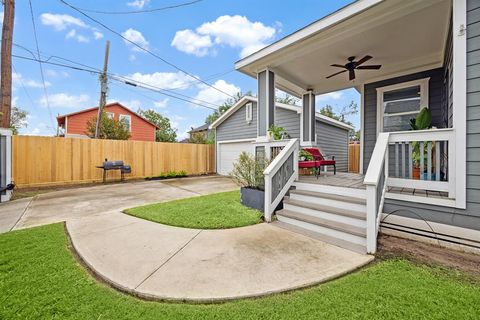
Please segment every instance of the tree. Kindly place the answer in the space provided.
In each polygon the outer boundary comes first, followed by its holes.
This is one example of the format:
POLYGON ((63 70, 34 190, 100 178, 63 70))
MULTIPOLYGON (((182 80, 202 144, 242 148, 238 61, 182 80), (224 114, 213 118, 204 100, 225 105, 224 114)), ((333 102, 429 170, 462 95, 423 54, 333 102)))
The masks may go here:
POLYGON ((18 134, 19 129, 23 127, 27 127, 27 122, 26 117, 27 119, 28 112, 17 107, 18 106, 13 106, 11 115, 10 124, 10 128, 12 132, 14 135, 18 134))
POLYGON ((193 132, 195 133, 191 133, 189 138, 187 140, 188 143, 201 144, 206 144, 207 142, 207 138, 206 138, 204 133, 200 132, 193 132))
POLYGON ((275 98, 276 102, 277 102, 290 105, 295 105, 301 100, 287 93, 286 92, 284 97, 278 97, 278 96, 275 98))
POLYGON ((160 128, 156 132, 156 142, 175 142, 177 138, 177 130, 172 127, 169 118, 163 116, 154 110, 152 109, 147 110, 143 110, 139 109, 137 113, 160 128))
POLYGON ((227 100, 216 110, 206 118, 205 122, 206 124, 210 124, 214 122, 215 121, 229 109, 242 98, 246 96, 253 94, 249 91, 247 93, 243 94, 239 92, 232 98, 227 100))
POLYGON ((326 105, 319 110, 319 113, 323 115, 331 118, 345 123, 352 126, 354 125, 349 121, 344 119, 346 116, 353 115, 358 113, 358 108, 357 104, 353 101, 352 100, 349 104, 343 107, 339 114, 335 113, 335 111, 333 111, 333 107, 330 105, 326 105))
MULTIPOLYGON (((128 140, 130 137, 130 132, 128 127, 126 123, 122 121, 118 121, 114 119, 107 117, 106 113, 103 112, 99 129, 100 133, 98 137, 100 139, 123 140, 128 140)), ((87 123, 87 135, 92 138, 95 136, 97 117, 92 117, 87 123)))

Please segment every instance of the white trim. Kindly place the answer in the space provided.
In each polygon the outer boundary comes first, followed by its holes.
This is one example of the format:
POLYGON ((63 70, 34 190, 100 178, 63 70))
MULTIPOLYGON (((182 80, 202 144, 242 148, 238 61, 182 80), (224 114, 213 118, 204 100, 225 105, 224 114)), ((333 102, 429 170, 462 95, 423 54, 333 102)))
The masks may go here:
POLYGON ((317 33, 353 16, 385 0, 359 0, 323 18, 288 36, 254 53, 236 62, 235 67, 237 70, 262 58, 281 49, 291 45, 301 40, 309 37, 316 33, 317 33))
POLYGON ((452 30, 453 34, 452 38, 453 44, 453 70, 452 74, 453 90, 453 95, 452 99, 453 107, 453 127, 455 130, 455 141, 454 145, 456 158, 452 167, 454 167, 454 174, 449 175, 449 179, 454 179, 453 184, 455 188, 456 208, 466 209, 466 127, 467 83, 467 42, 465 29, 467 25, 467 7, 466 0, 453 0, 453 25, 452 30))
POLYGON ((428 190, 445 192, 449 192, 449 182, 443 181, 435 181, 407 179, 401 178, 388 177, 387 181, 387 185, 390 187, 407 188, 424 190, 428 190))
POLYGON ((321 114, 318 112, 316 112, 316 116, 315 114, 317 120, 328 122, 331 125, 339 127, 345 129, 350 130, 354 130, 354 127, 342 122, 321 114))
MULTIPOLYGON (((13 177, 12 178, 13 173, 12 144, 13 144, 12 139, 12 130, 4 128, 0 128, 0 136, 5 136, 5 140, 6 144, 5 149, 5 157, 6 161, 5 166, 6 171, 5 174, 5 179, 6 185, 12 183, 13 177)), ((12 192, 11 190, 7 190, 4 195, 0 195, 0 202, 5 202, 10 200, 12 192)))
POLYGON ((360 106, 360 156, 359 173, 363 174, 364 170, 364 127, 365 105, 364 101, 365 97, 365 85, 362 84, 360 90, 361 101, 360 106))
POLYGON ((253 103, 251 102, 245 104, 246 112, 246 119, 247 124, 251 124, 251 123, 253 119, 253 103))
POLYGON ((412 202, 439 206, 450 207, 455 207, 455 201, 454 199, 442 198, 432 198, 421 196, 417 196, 409 194, 401 194, 390 192, 386 192, 385 194, 385 198, 396 200, 412 202))
MULTIPOLYGON (((383 132, 383 120, 385 115, 384 112, 384 93, 390 91, 412 87, 416 86, 420 86, 420 102, 419 111, 424 107, 429 108, 429 83, 430 77, 414 80, 376 88, 377 92, 377 120, 376 127, 377 137, 380 132, 383 132)), ((400 112, 402 113, 391 114, 388 116, 394 116, 408 114, 414 114, 418 112, 400 112)))
POLYGON ((255 98, 248 96, 244 96, 238 101, 215 121, 211 124, 210 124, 209 128, 210 130, 215 128, 228 118, 228 117, 236 111, 248 101, 252 101, 257 102, 256 98, 255 98))

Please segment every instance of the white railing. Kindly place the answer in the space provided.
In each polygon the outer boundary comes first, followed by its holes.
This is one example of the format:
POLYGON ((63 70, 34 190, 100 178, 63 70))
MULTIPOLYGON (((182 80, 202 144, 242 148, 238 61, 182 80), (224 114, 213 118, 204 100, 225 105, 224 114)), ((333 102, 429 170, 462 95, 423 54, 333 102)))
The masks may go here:
POLYGON ((364 184, 366 185, 366 200, 367 214, 366 218, 367 230, 367 252, 372 254, 376 252, 377 238, 378 230, 380 219, 380 213, 383 208, 383 202, 386 189, 386 182, 388 178, 389 159, 388 154, 389 133, 380 133, 377 138, 377 139, 364 180, 364 184))
MULTIPOLYGON (((286 145, 282 146, 282 149, 264 171, 265 198, 264 211, 265 220, 271 223, 271 218, 274 211, 293 183, 298 177, 298 164, 299 142, 297 138, 282 142, 287 142, 286 145)), ((269 149, 273 144, 275 147, 278 142, 272 142, 271 144, 267 143, 264 145, 269 149)))
POLYGON ((405 188, 447 192, 449 198, 455 198, 455 174, 448 169, 455 168, 455 157, 454 148, 449 148, 454 138, 454 133, 453 129, 430 129, 430 130, 395 132, 391 132, 389 138, 389 156, 391 160, 387 185, 391 187, 405 188))
POLYGON ((455 152, 449 146, 454 138, 454 129, 432 129, 428 130, 379 133, 364 180, 366 187, 367 229, 367 253, 375 253, 379 226, 386 191, 388 187, 395 187, 433 191, 441 191, 448 192, 449 197, 453 199, 455 190, 455 173, 448 168, 455 168, 455 152), (419 171, 418 177, 414 175, 414 167, 419 171))

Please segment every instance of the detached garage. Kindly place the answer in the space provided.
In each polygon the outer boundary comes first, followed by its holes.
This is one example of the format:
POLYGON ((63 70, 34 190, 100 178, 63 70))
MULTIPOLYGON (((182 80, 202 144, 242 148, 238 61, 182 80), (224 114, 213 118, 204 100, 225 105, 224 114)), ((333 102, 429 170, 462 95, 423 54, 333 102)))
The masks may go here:
MULTIPOLYGON (((245 96, 213 123, 211 124, 210 129, 216 131, 216 155, 217 173, 223 175, 227 175, 232 171, 234 163, 238 160, 239 156, 243 152, 254 153, 254 143, 257 137, 257 100, 253 97, 245 96)), ((349 131, 354 129, 351 126, 336 120, 317 114, 316 119, 317 146, 321 149, 322 153, 327 156, 335 156, 337 163, 337 171, 342 171, 346 172, 348 169, 348 145, 349 131)), ((275 110, 275 121, 277 125, 283 127, 287 132, 291 138, 300 138, 300 123, 301 107, 277 103, 275 110)))

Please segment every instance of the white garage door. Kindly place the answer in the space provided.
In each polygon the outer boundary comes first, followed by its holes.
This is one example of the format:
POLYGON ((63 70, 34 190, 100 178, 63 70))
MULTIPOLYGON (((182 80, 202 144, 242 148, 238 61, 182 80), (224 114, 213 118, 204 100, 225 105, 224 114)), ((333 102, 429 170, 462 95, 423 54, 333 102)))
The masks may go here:
POLYGON ((253 147, 251 142, 239 142, 237 143, 219 143, 219 149, 218 147, 219 157, 219 164, 218 173, 222 175, 228 175, 233 169, 233 164, 238 160, 239 156, 242 152, 252 153, 253 147))

